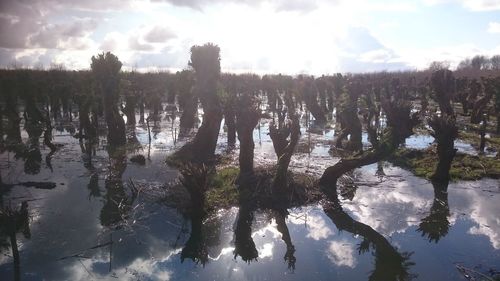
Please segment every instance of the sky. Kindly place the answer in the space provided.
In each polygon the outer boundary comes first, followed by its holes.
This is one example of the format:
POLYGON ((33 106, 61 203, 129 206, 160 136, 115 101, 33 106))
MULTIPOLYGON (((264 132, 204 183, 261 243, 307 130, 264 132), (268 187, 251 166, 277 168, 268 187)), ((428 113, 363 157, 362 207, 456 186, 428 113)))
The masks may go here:
POLYGON ((364 72, 424 69, 433 61, 448 61, 453 68, 463 59, 479 54, 489 56, 500 54, 500 0, 275 0, 20 0, 0 0, 0 68, 19 67, 48 68, 61 65, 68 69, 89 69, 92 55, 107 51, 114 53, 123 63, 123 70, 153 71, 162 70, 176 71, 187 68, 190 46, 213 42, 221 48, 221 66, 223 71, 236 73, 331 74, 338 72, 364 72))

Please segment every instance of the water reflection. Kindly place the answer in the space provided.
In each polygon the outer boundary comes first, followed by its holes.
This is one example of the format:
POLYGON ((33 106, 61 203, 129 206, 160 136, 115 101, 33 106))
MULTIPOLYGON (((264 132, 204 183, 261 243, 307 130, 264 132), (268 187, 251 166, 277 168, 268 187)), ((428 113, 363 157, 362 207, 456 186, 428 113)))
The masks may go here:
POLYGON ((23 201, 18 209, 15 207, 8 206, 0 208, 0 252, 8 251, 9 245, 11 250, 13 259, 14 274, 13 279, 16 280, 20 280, 21 272, 20 265, 21 267, 21 261, 18 244, 17 233, 22 233, 25 238, 29 239, 31 236, 29 221, 28 202, 23 201))
POLYGON ((410 261, 411 253, 401 253, 388 242, 386 238, 369 226, 360 222, 355 220, 342 209, 338 202, 324 204, 324 208, 325 214, 329 217, 339 230, 343 231, 347 231, 355 235, 359 235, 363 237, 363 241, 358 246, 358 252, 361 254, 369 252, 373 247, 375 259, 375 267, 369 277, 369 280, 407 280, 413 277, 409 272, 409 269, 414 263, 410 261))
POLYGON ((131 189, 131 193, 130 197, 125 191, 122 176, 127 166, 127 158, 123 147, 109 151, 110 163, 107 177, 105 180, 105 185, 106 193, 104 197, 105 201, 100 214, 100 218, 102 226, 109 226, 114 225, 125 219, 128 213, 131 209, 137 194, 135 190, 131 189))
MULTIPOLYGON (((2 176, 9 182, 41 181, 48 178, 66 184, 49 191, 11 184, 11 197, 23 197, 15 206, 22 211, 23 200, 29 200, 31 219, 18 219, 28 225, 28 232, 22 227, 15 231, 15 246, 19 255, 12 255, 10 236, 5 234, 7 223, 1 222, 3 255, 0 259, 0 274, 8 279, 13 275, 16 264, 20 265, 16 274, 30 279, 71 280, 105 279, 114 280, 253 280, 257 279, 278 280, 330 279, 347 280, 392 280, 411 276, 412 272, 418 273, 420 280, 457 280, 461 278, 452 262, 461 261, 471 268, 481 262, 485 268, 499 265, 500 233, 498 194, 498 180, 483 180, 469 183, 455 182, 446 187, 435 186, 400 169, 381 163, 356 171, 345 179, 346 188, 342 195, 343 210, 327 211, 311 206, 285 211, 256 210, 244 207, 218 213, 215 218, 187 219, 175 211, 135 194, 128 178, 145 187, 172 181, 177 172, 163 165, 164 156, 174 146, 175 138, 168 130, 173 127, 165 122, 158 122, 159 132, 153 146, 152 161, 145 167, 127 164, 126 153, 109 153, 109 166, 106 151, 96 142, 81 141, 83 149, 79 148, 79 143, 61 135, 54 136, 65 143, 64 153, 56 153, 52 159, 53 172, 40 168, 37 174, 24 174, 25 160, 13 161, 2 153, 2 176), (109 272, 109 248, 102 248, 85 251, 85 258, 57 259, 108 242, 113 233, 113 267, 109 272), (182 223, 191 224, 191 232, 183 231, 182 223), (410 259, 398 249, 415 252, 410 259), (139 216, 132 232, 128 227, 139 216), (79 161, 80 149, 84 164, 79 161)), ((311 154, 301 153, 294 156, 292 169, 317 170, 322 164, 335 162, 321 143, 308 150, 311 154)), ((37 146, 41 155, 38 166, 44 167, 41 161, 48 151, 32 140, 39 132, 31 131, 31 136, 23 133, 23 144, 37 146)), ((265 158, 266 134, 266 124, 262 122, 262 146, 256 149, 256 159, 265 158)), ((139 127, 136 136, 142 145, 147 144, 147 131, 139 127)), ((270 146, 270 156, 274 157, 270 146)))
POLYGON ((252 237, 252 225, 254 218, 254 214, 252 210, 247 206, 243 206, 239 208, 234 235, 234 240, 235 248, 233 253, 235 258, 239 256, 241 257, 243 261, 249 263, 253 261, 256 261, 259 256, 255 243, 252 237))
POLYGON ((285 210, 272 210, 273 216, 277 224, 277 229, 281 234, 282 239, 286 245, 286 251, 284 257, 284 259, 287 264, 289 269, 293 271, 295 270, 296 259, 295 254, 295 247, 292 242, 292 241, 288 227, 286 223, 286 218, 289 212, 285 210))
POLYGON ((208 261, 208 254, 206 242, 206 238, 204 234, 203 228, 202 217, 199 216, 195 217, 193 216, 191 219, 191 230, 189 238, 186 243, 182 250, 180 258, 183 263, 185 259, 190 259, 197 264, 201 264, 203 267, 208 261))
POLYGON ((434 191, 434 199, 428 215, 422 219, 417 230, 422 233, 422 236, 426 236, 429 240, 429 242, 433 242, 437 243, 441 238, 447 235, 450 227, 450 223, 448 219, 450 212, 448 202, 448 182, 443 183, 433 182, 432 183, 434 191))

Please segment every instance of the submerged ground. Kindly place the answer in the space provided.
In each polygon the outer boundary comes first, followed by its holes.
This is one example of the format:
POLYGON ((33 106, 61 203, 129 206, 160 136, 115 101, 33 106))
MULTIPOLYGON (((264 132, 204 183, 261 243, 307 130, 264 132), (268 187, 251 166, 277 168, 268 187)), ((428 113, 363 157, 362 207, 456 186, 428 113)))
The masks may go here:
MULTIPOLYGON (((344 178, 340 188, 342 211, 325 212, 321 202, 288 210, 290 214, 286 219, 270 210, 260 210, 249 214, 235 207, 218 210, 198 228, 192 229, 193 224, 176 209, 171 195, 178 186, 178 170, 165 164, 165 159, 187 140, 178 138, 178 117, 165 113, 152 130, 152 141, 149 146, 147 127, 139 124, 135 129, 140 145, 127 151, 128 159, 139 153, 147 157, 145 166, 128 161, 122 177, 123 188, 118 191, 108 188, 106 180, 113 167, 102 137, 89 166, 78 142, 69 132, 78 123, 62 122, 54 129, 54 143, 62 145, 49 162, 45 161, 49 149, 40 144, 41 159, 39 172, 24 173, 26 166, 33 165, 7 151, 0 155, 0 164, 3 182, 12 184, 2 197, 3 207, 24 202, 28 211, 27 226, 16 234, 16 241, 20 254, 20 277, 24 280, 303 280, 390 280, 400 276, 424 280, 494 280, 500 269, 500 199, 500 180, 486 178, 474 181, 455 181, 450 184, 446 196, 436 195, 430 182, 388 162, 363 167, 344 178), (182 259, 182 251, 194 241, 203 241, 208 259, 182 259), (53 182, 56 187, 47 189, 29 186, 28 182, 53 182), (252 259, 245 253, 252 241, 257 251, 252 259), (356 232, 348 225, 359 225, 356 232), (250 239, 242 241, 245 231, 250 239)), ((290 166, 291 171, 314 179, 339 159, 329 154, 330 144, 336 129, 330 125, 316 127, 305 114, 302 118, 302 136, 290 166)), ((269 119, 262 119, 254 132, 256 168, 275 164, 276 158, 268 132, 269 119)), ((14 276, 15 266, 7 237, 1 241, 0 275, 4 281, 14 276)), ((222 127, 217 152, 223 156, 223 167, 237 166, 238 147, 231 149, 226 146, 226 136, 222 127)), ((407 139, 405 147, 423 150, 433 142, 432 137, 422 133, 407 139)), ((477 155, 473 145, 463 138, 454 143, 461 153, 477 155)), ((23 140, 29 136, 23 131, 23 140)))

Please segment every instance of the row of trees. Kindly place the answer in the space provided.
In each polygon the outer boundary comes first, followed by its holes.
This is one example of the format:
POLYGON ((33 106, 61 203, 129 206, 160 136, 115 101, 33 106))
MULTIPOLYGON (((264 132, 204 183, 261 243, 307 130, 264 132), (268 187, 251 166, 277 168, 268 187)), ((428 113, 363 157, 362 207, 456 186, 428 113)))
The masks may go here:
MULTIPOLYGON (((74 135, 81 140, 82 150, 90 156, 99 128, 99 118, 106 122, 108 147, 112 166, 106 181, 107 199, 100 218, 105 226, 119 221, 135 199, 127 197, 121 178, 127 162, 122 146, 133 140, 127 137, 127 127, 135 128, 137 111, 141 122, 158 121, 162 111, 181 111, 181 132, 195 127, 199 103, 203 109, 203 120, 194 137, 171 156, 184 176, 182 182, 190 194, 193 206, 190 213, 193 233, 201 227, 201 222, 205 216, 205 197, 216 168, 215 151, 223 119, 227 128, 227 142, 231 148, 239 140, 239 174, 236 183, 240 191, 240 217, 238 241, 249 241, 248 235, 253 211, 257 206, 269 207, 276 213, 277 221, 283 222, 287 208, 296 203, 302 193, 291 178, 288 168, 300 138, 300 114, 304 111, 310 112, 316 125, 320 126, 333 119, 339 127, 331 149, 343 157, 339 162, 326 169, 317 184, 329 200, 324 207, 325 211, 340 228, 365 236, 377 249, 390 255, 402 265, 407 261, 369 227, 354 221, 341 210, 337 192, 337 182, 340 177, 356 168, 386 160, 411 135, 417 126, 428 125, 437 143, 438 164, 432 179, 439 196, 446 193, 450 166, 456 151, 453 145, 458 133, 457 115, 454 104, 461 103, 464 116, 470 117, 470 124, 481 124, 477 132, 484 138, 490 116, 496 116, 498 125, 500 106, 500 77, 468 77, 442 68, 433 72, 378 73, 357 75, 338 75, 321 77, 274 75, 267 76, 222 74, 220 67, 220 48, 215 45, 192 46, 189 69, 173 74, 168 73, 146 74, 121 72, 121 61, 111 53, 105 53, 92 57, 91 71, 69 72, 58 70, 46 72, 31 70, 2 71, 0 77, 1 117, 5 116, 7 126, 0 126, 2 149, 19 148, 21 157, 35 159, 39 170, 41 159, 39 139, 44 133, 44 143, 55 152, 57 148, 51 141, 52 123, 78 117, 79 129, 74 135), (261 186, 263 179, 254 166, 254 148, 253 131, 262 115, 263 106, 273 115, 269 131, 277 157, 277 161, 267 186, 261 186), (21 119, 19 110, 23 111, 24 125, 30 140, 23 145, 20 132, 21 119), (367 131, 370 147, 363 147, 362 132, 367 131), (174 106, 164 107, 161 102, 171 102, 174 106), (145 118, 146 108, 151 113, 145 118)), ((203 250, 197 239, 181 255, 187 258, 203 250)), ((249 259, 256 255, 252 249, 236 248, 238 254, 247 251, 249 259)), ((293 260, 293 245, 287 240, 289 261, 293 260)), ((88 160, 85 164, 92 173, 92 163, 88 160)), ((406 270, 394 273, 403 276, 406 270)), ((24 169, 32 171, 32 166, 24 169)))

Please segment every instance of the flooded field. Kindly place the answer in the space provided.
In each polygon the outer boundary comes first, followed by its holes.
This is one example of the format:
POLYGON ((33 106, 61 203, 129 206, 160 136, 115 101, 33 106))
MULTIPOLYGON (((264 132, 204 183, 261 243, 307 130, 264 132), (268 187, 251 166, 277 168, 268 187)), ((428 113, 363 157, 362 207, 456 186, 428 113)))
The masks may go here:
MULTIPOLYGON (((178 180, 179 172, 164 161, 190 137, 179 138, 178 117, 166 113, 152 127, 150 143, 146 125, 137 125, 134 129, 139 144, 119 156, 108 154, 104 134, 91 153, 69 132, 78 127, 78 122, 62 121, 54 126, 53 141, 59 148, 52 156, 40 137, 34 157, 18 156, 15 151, 7 150, 0 155, 1 176, 4 183, 8 183, 8 190, 2 193, 2 207, 21 206, 14 233, 7 231, 1 235, 0 279, 43 280, 345 280, 467 280, 492 280, 498 273, 500 262, 500 181, 493 179, 451 182, 445 192, 431 183, 385 161, 363 167, 352 172, 348 181, 339 187, 341 207, 330 208, 322 202, 289 209, 286 218, 282 213, 265 209, 250 210, 236 207, 218 210, 203 221, 193 221, 166 202, 165 198, 178 180), (147 157, 145 165, 130 162, 130 158, 138 153, 147 157), (42 182, 50 185, 33 185, 42 182)), ((339 159, 328 154, 334 134, 334 126, 312 127, 304 114, 301 119, 302 133, 297 149, 290 164, 290 171, 320 177, 326 167, 336 163, 339 159)), ((277 162, 269 134, 269 119, 261 119, 254 132, 256 168, 277 162)), ((238 166, 238 144, 232 149, 227 146, 226 128, 221 126, 216 152, 229 160, 227 166, 238 166)), ((414 135, 406 140, 406 147, 424 149, 434 140, 429 135, 414 135)), ((469 143, 457 139, 456 147, 466 153, 478 154, 469 143)), ((22 129, 22 142, 28 142, 29 134, 22 129)))

